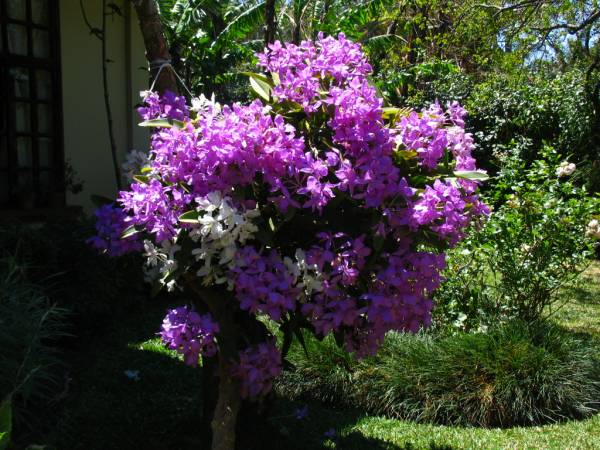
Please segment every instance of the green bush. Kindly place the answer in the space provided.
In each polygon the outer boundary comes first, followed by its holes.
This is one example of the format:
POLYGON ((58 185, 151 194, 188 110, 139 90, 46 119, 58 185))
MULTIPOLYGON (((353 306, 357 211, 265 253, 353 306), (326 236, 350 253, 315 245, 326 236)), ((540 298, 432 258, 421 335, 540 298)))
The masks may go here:
POLYGON ((528 170, 518 153, 505 158, 503 168, 494 181, 488 196, 489 203, 498 205, 485 225, 448 253, 447 279, 435 294, 435 322, 454 325, 463 329, 476 329, 504 319, 516 317, 532 321, 551 313, 560 297, 558 290, 577 279, 593 252, 594 240, 586 235, 586 227, 591 217, 600 207, 598 199, 590 196, 587 189, 581 186, 587 175, 580 168, 568 176, 557 177, 556 170, 562 159, 551 148, 545 147, 542 159, 536 160, 528 170))
POLYGON ((554 146, 563 156, 572 155, 579 161, 586 161, 589 166, 595 168, 592 174, 594 191, 600 190, 599 142, 597 138, 593 105, 585 88, 586 71, 578 66, 559 74, 540 71, 534 73, 524 70, 473 75, 460 70, 454 70, 452 64, 433 60, 429 63, 413 66, 408 71, 393 68, 379 74, 377 78, 379 87, 384 95, 395 99, 396 103, 419 109, 436 100, 443 104, 450 101, 458 101, 470 111, 467 123, 468 131, 474 134, 478 147, 475 154, 480 165, 495 174, 500 157, 516 147, 520 147, 520 156, 528 167, 534 160, 538 159, 546 143, 554 146))
POLYGON ((466 103, 471 112, 470 121, 482 154, 495 157, 510 148, 512 142, 521 142, 525 147, 521 153, 521 157, 525 162, 530 163, 539 158, 539 153, 547 142, 561 150, 563 157, 570 154, 581 160, 589 158, 597 158, 598 148, 593 136, 593 109, 585 90, 585 71, 577 68, 562 74, 526 73, 518 75, 497 75, 490 77, 484 82, 475 84, 466 103))
POLYGON ((346 356, 332 354, 334 346, 331 342, 311 343, 318 351, 307 355, 295 348, 291 358, 296 367, 294 371, 284 374, 277 386, 279 392, 296 398, 305 397, 363 409, 375 414, 418 421, 457 425, 492 426, 535 425, 570 418, 588 416, 600 406, 600 375, 597 351, 592 344, 555 325, 544 323, 529 325, 522 321, 511 321, 484 333, 441 336, 389 334, 381 354, 350 366, 343 372, 332 364, 332 358, 340 359, 346 356))

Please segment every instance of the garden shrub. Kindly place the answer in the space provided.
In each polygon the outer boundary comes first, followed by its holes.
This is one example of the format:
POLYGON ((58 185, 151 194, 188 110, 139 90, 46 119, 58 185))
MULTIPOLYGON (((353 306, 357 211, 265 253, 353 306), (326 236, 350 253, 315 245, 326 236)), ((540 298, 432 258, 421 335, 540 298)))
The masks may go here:
POLYGON ((442 103, 455 100, 461 102, 470 112, 468 129, 475 137, 478 143, 475 154, 482 167, 494 173, 502 156, 516 146, 520 147, 520 156, 528 167, 534 160, 539 159, 545 145, 552 145, 565 157, 569 155, 591 167, 596 160, 595 170, 591 173, 594 191, 600 188, 600 169, 598 165, 598 156, 600 149, 595 130, 595 119, 592 105, 585 89, 585 70, 575 66, 561 74, 540 71, 534 74, 528 71, 513 71, 506 73, 490 73, 477 76, 453 69, 451 64, 435 61, 415 66, 408 71, 387 72, 379 74, 378 83, 384 93, 410 107, 417 109, 436 100, 442 103), (404 98, 399 97, 396 92, 407 83, 410 88, 404 98))
POLYGON ((488 325, 498 320, 514 317, 532 321, 551 313, 557 305, 561 288, 577 279, 593 252, 594 240, 586 234, 586 228, 592 217, 600 208, 599 198, 591 197, 585 185, 587 173, 562 159, 553 149, 546 147, 541 156, 528 170, 518 153, 506 155, 503 166, 488 194, 489 202, 498 206, 484 226, 476 230, 458 246, 449 252, 445 281, 435 294, 436 306, 436 322, 450 324, 466 330, 488 325))
POLYGON ((0 403, 8 399, 12 406, 14 421, 20 430, 35 426, 41 415, 33 413, 47 408, 65 385, 63 362, 57 349, 57 344, 68 332, 68 318, 67 311, 50 302, 41 290, 27 281, 24 276, 26 269, 13 257, 5 255, 0 260, 0 347, 2 355, 0 359, 0 403))
POLYGON ((95 227, 90 221, 83 219, 33 226, 24 224, 0 226, 0 252, 12 255, 19 263, 23 270, 23 276, 30 284, 38 286, 51 301, 70 311, 71 332, 79 337, 78 342, 85 342, 92 334, 101 332, 102 325, 107 323, 116 315, 140 305, 146 296, 143 281, 143 275, 134 256, 117 260, 111 259, 94 251, 86 242, 95 227))
POLYGON ((170 310, 163 322, 161 337, 168 347, 184 355, 184 362, 194 367, 202 356, 218 358, 219 393, 212 422, 213 449, 233 448, 237 416, 242 398, 258 402, 269 393, 291 342, 305 331, 323 337, 334 334, 336 342, 360 358, 376 352, 388 330, 414 331, 429 324, 432 305, 430 294, 439 284, 445 250, 465 236, 463 230, 490 211, 477 195, 479 182, 487 178, 471 155, 475 142, 464 129, 466 112, 458 103, 430 105, 419 112, 385 108, 369 78, 373 70, 359 46, 340 34, 337 39, 320 34, 315 42, 306 41, 299 45, 276 42, 256 58, 265 74, 250 74, 250 84, 259 98, 247 105, 221 105, 203 98, 194 100, 192 109, 174 93, 144 93, 143 125, 157 128, 148 157, 128 190, 120 192, 116 204, 97 211, 97 236, 90 241, 98 249, 119 256, 125 251, 144 252, 148 274, 159 288, 192 292, 196 304, 170 310), (268 315, 284 336, 280 350, 260 319, 268 315))
POLYGON ((593 111, 585 90, 585 71, 575 68, 570 71, 559 75, 539 73, 535 75, 528 74, 508 75, 496 75, 488 78, 485 82, 476 84, 466 103, 472 108, 472 118, 471 125, 481 147, 481 153, 492 156, 505 152, 513 141, 529 143, 520 156, 528 164, 539 158, 544 146, 548 143, 559 149, 563 156, 572 155, 579 161, 590 158, 597 158, 599 144, 593 140, 593 111))
POLYGON ((342 372, 336 365, 345 355, 331 356, 332 342, 310 343, 314 351, 306 355, 301 348, 294 348, 292 358, 295 369, 281 378, 277 385, 278 392, 286 396, 322 400, 396 418, 443 424, 491 427, 505 427, 517 425, 537 425, 569 418, 578 418, 590 415, 600 406, 600 376, 598 354, 594 344, 551 323, 541 322, 532 325, 520 320, 513 320, 492 328, 486 333, 444 335, 422 334, 415 335, 391 333, 387 336, 385 345, 377 356, 349 366, 342 372))

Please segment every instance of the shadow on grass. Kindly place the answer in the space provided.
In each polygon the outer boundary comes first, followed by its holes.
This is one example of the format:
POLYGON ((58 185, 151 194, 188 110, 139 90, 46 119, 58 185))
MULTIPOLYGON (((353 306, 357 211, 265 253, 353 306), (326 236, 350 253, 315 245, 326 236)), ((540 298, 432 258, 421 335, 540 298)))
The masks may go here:
MULTIPOLYGON (((400 445, 396 444, 371 436, 365 436, 358 428, 366 415, 359 410, 337 409, 317 401, 302 402, 279 399, 268 421, 280 436, 285 436, 285 440, 271 446, 259 446, 243 447, 253 450, 272 450, 279 449, 302 450, 327 448, 349 450, 408 450, 423 449, 422 444, 417 447, 407 440, 400 445), (303 419, 296 418, 296 413, 303 408, 307 409, 308 413, 307 417, 303 419)), ((452 450, 452 446, 435 444, 432 440, 426 448, 433 450, 452 450)))
POLYGON ((199 444, 203 434, 198 425, 201 421, 201 371, 186 366, 159 345, 148 344, 147 340, 155 338, 168 303, 147 303, 144 310, 117 321, 108 329, 103 337, 97 340, 72 362, 71 387, 66 400, 57 413, 55 431, 48 436, 42 437, 44 443, 60 449, 169 449, 204 448, 199 444), (125 371, 131 371, 133 378, 127 376, 125 371))
POLYGON ((586 305, 600 305, 600 287, 596 290, 591 289, 589 286, 583 287, 577 286, 569 289, 569 298, 578 303, 586 305))
MULTIPOLYGON (((53 425, 53 432, 36 437, 36 443, 43 443, 51 448, 77 450, 123 449, 166 450, 209 449, 210 430, 202 427, 202 391, 201 368, 194 369, 185 365, 157 341, 156 333, 169 304, 162 302, 146 303, 145 309, 127 317, 115 321, 106 333, 72 361, 71 386, 66 399, 56 411, 56 416, 48 419, 53 425), (136 380, 126 376, 125 371, 131 371, 140 378, 136 380)), ((365 415, 361 412, 330 408, 318 402, 308 404, 308 416, 303 419, 296 419, 296 411, 305 404, 279 398, 273 401, 267 415, 256 418, 255 411, 259 405, 250 404, 245 407, 251 412, 242 419, 238 432, 238 448, 245 450, 307 450, 327 448, 350 450, 369 450, 412 449, 412 445, 398 446, 373 437, 366 437, 355 427, 365 415)), ((431 443, 431 450, 447 450, 451 448, 431 443)))

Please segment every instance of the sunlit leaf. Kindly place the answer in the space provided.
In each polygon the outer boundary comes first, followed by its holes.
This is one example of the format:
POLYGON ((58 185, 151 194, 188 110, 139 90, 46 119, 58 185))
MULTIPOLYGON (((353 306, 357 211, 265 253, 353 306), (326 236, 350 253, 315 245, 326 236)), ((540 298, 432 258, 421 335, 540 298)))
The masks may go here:
POLYGON ((199 212, 197 211, 189 211, 179 216, 178 220, 183 223, 190 223, 195 224, 200 222, 198 220, 199 216, 199 212))
POLYGON ((454 175, 458 178, 460 178, 478 181, 484 181, 488 179, 489 179, 489 177, 485 171, 476 170, 474 171, 454 171, 454 175))

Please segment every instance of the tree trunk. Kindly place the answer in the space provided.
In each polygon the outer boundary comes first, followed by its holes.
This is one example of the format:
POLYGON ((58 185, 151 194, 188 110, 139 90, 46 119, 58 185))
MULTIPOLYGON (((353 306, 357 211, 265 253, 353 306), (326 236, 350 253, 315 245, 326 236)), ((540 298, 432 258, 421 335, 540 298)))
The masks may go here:
POLYGON ((299 45, 301 41, 301 27, 300 18, 297 18, 298 22, 294 24, 294 27, 292 37, 293 35, 292 40, 294 44, 299 45))
POLYGON ((187 284, 191 290, 197 294, 207 306, 209 310, 220 326, 220 331, 217 337, 219 348, 217 356, 218 360, 218 396, 211 424, 212 434, 211 450, 234 450, 236 442, 236 425, 241 403, 241 398, 238 384, 231 375, 231 363, 237 358, 238 348, 238 331, 235 320, 235 312, 233 308, 235 299, 231 293, 198 286, 193 275, 188 274, 186 278, 187 284))
MULTIPOLYGON (((132 0, 137 14, 140 28, 143 38, 146 51, 146 56, 149 63, 152 77, 155 77, 163 63, 171 63, 171 57, 160 18, 156 5, 155 0, 132 0)), ((173 71, 168 67, 163 67, 159 74, 155 84, 156 90, 161 94, 168 90, 178 94, 178 89, 177 80, 173 71)))
POLYGON ((275 0, 266 0, 265 3, 265 46, 275 41, 276 26, 275 13, 275 0))
POLYGON ((231 308, 231 304, 227 304, 226 298, 220 298, 221 304, 215 307, 209 303, 213 311, 218 312, 218 321, 220 328, 218 339, 219 346, 218 359, 218 373, 219 379, 218 396, 211 426, 212 430, 212 450, 234 450, 236 441, 236 423, 241 404, 241 400, 238 383, 233 378, 231 374, 231 364, 237 356, 237 331, 234 319, 234 314, 231 308))
POLYGON ((212 450, 234 450, 236 441, 236 426, 237 418, 241 404, 241 400, 238 383, 230 375, 231 365, 229 361, 222 352, 222 341, 220 341, 219 370, 219 387, 218 398, 211 427, 212 427, 212 450))
POLYGON ((292 42, 297 45, 299 45, 301 40, 301 30, 302 20, 304 8, 300 7, 301 5, 294 6, 294 25, 292 33, 292 42))

